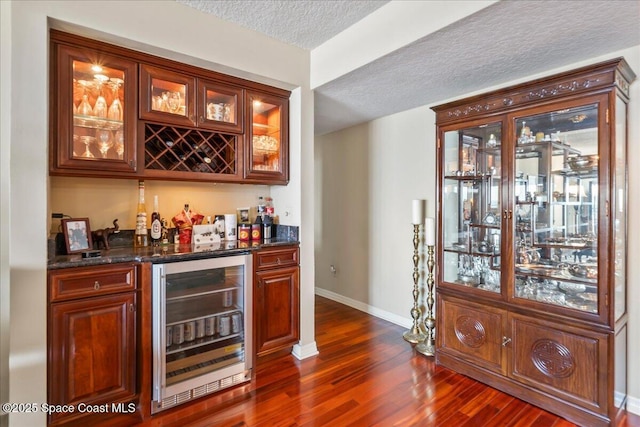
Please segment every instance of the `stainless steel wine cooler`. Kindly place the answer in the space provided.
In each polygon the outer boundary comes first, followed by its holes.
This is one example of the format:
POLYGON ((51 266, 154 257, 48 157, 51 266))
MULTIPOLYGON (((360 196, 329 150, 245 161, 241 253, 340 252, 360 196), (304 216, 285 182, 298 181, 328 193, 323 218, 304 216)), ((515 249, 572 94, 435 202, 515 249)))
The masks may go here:
POLYGON ((250 380, 253 365, 252 356, 252 271, 250 254, 153 265, 153 391, 152 414, 222 389, 250 380))

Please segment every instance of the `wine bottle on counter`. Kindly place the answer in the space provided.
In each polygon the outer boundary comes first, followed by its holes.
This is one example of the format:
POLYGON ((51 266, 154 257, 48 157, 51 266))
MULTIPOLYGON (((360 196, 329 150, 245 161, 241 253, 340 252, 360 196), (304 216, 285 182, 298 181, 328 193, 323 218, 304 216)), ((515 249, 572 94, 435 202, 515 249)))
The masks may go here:
POLYGON ((139 181, 139 198, 136 216, 136 227, 134 237, 134 247, 144 247, 148 246, 147 214, 146 211, 144 191, 144 181, 139 181))
POLYGON ((155 194, 154 199, 153 212, 151 218, 151 228, 150 233, 152 245, 156 246, 160 245, 162 236, 162 225, 158 205, 158 196, 155 194))

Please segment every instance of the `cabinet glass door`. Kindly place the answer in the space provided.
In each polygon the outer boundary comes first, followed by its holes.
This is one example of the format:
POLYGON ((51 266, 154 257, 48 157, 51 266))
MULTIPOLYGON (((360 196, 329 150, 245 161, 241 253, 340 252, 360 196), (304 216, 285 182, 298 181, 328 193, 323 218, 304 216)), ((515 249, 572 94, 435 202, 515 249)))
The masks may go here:
POLYGON ((99 168, 104 170, 132 172, 136 170, 135 156, 135 104, 136 68, 135 63, 118 58, 66 46, 58 46, 58 58, 57 103, 54 108, 58 115, 59 125, 57 131, 57 167, 69 169, 86 169, 99 168))
POLYGON ((515 297, 597 313, 598 243, 599 197, 598 102, 588 105, 574 106, 515 119, 515 181, 513 206, 515 281, 515 297))
POLYGON ((252 178, 282 182, 286 182, 288 178, 288 132, 286 120, 288 107, 287 100, 254 93, 248 96, 248 117, 251 121, 250 132, 248 136, 245 158, 245 178, 252 178))
POLYGON ((198 108, 200 108, 198 115, 198 126, 224 131, 228 131, 241 134, 243 125, 243 116, 242 112, 243 98, 243 90, 239 88, 235 88, 231 86, 223 86, 210 82, 198 80, 198 108))
POLYGON ((444 148, 442 169, 443 177, 441 208, 443 253, 443 279, 445 283, 476 288, 495 293, 501 293, 501 193, 502 177, 501 152, 502 129, 501 122, 468 128, 445 131, 443 137, 444 148))
POLYGON ((142 64, 140 72, 140 115, 142 119, 187 126, 196 126, 195 95, 195 78, 148 65, 142 64))

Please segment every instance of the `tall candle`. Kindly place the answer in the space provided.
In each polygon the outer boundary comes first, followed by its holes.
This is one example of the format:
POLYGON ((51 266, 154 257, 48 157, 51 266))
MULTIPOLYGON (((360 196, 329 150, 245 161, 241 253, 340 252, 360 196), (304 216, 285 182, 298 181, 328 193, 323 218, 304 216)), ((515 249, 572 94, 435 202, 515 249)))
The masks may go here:
POLYGON ((430 217, 426 217, 428 218, 425 218, 425 242, 427 246, 435 246, 435 222, 434 218, 430 217))
POLYGON ((412 223, 416 225, 417 225, 421 224, 424 217, 424 200, 418 199, 414 199, 412 205, 412 223))

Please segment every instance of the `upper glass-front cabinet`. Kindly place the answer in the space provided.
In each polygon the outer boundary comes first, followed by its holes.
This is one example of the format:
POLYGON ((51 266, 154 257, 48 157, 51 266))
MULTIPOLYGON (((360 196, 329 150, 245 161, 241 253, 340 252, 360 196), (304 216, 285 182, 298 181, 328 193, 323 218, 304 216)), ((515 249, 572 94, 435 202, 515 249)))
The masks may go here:
POLYGON ((443 139, 443 160, 442 169, 443 175, 441 216, 443 237, 443 277, 446 282, 456 285, 472 287, 498 294, 501 290, 501 259, 502 165, 502 139, 503 135, 501 123, 491 123, 460 129, 445 131, 443 139))
POLYGON ((58 96, 52 97, 52 110, 56 115, 57 131, 53 136, 56 149, 52 154, 52 172, 57 168, 94 170, 98 169, 116 172, 135 172, 137 168, 135 142, 135 112, 136 64, 118 57, 101 54, 94 51, 79 49, 64 45, 56 45, 56 64, 57 80, 52 81, 58 96))
POLYGON ((286 119, 288 115, 288 100, 253 92, 248 94, 247 109, 247 116, 251 123, 247 137, 245 149, 245 178, 266 179, 275 182, 287 183, 288 179, 288 124, 286 119))
MULTIPOLYGON (((605 95, 596 95, 522 110, 501 117, 504 121, 472 121, 441 127, 441 219, 442 240, 441 285, 455 289, 472 288, 472 292, 547 310, 570 310, 574 313, 600 315, 603 310, 599 301, 609 293, 600 283, 607 283, 611 274, 615 281, 626 282, 626 230, 626 133, 626 104, 620 100, 616 108, 615 145, 601 127, 610 120, 609 98, 605 95), (612 257, 611 263, 601 261, 612 257), (611 253, 609 241, 614 245, 611 253)), ((626 312, 624 286, 615 289, 615 318, 626 312)))
POLYGON ((598 312, 599 230, 601 207, 599 185, 606 177, 606 163, 601 161, 599 146, 599 132, 600 114, 606 110, 596 97, 591 102, 563 105, 549 111, 528 115, 520 115, 514 119, 516 134, 510 136, 515 141, 514 164, 514 196, 511 208, 515 232, 513 241, 515 282, 515 298, 522 298, 594 313, 598 312))
POLYGON ((160 68, 142 64, 140 71, 140 94, 139 98, 140 118, 143 119, 185 126, 195 126, 197 122, 196 115, 196 78, 160 68))
POLYGON ((199 80, 198 85, 199 100, 198 105, 199 110, 198 115, 199 126, 224 131, 224 130, 236 133, 242 132, 243 122, 243 91, 242 89, 227 85, 223 86, 210 82, 199 80))
POLYGON ((222 85, 187 75, 144 64, 141 67, 140 104, 140 115, 142 119, 182 126, 199 127, 214 130, 241 133, 243 124, 242 108, 243 90, 230 85, 222 85))

